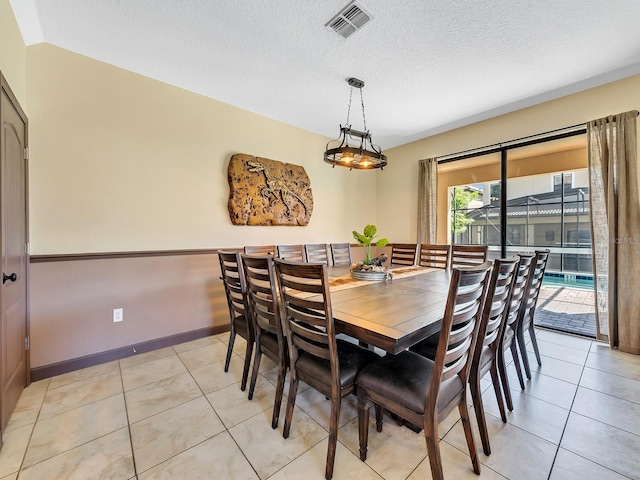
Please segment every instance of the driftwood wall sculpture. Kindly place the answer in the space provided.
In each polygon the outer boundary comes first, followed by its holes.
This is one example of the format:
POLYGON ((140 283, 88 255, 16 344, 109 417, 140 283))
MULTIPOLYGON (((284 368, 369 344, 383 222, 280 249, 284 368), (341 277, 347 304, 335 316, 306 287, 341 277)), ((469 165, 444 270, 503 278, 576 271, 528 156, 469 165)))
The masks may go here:
POLYGON ((231 222, 237 225, 294 225, 304 226, 308 225, 313 209, 313 200, 310 181, 305 169, 300 166, 243 154, 234 154, 231 159, 228 168, 228 179, 230 190, 228 205, 231 222))

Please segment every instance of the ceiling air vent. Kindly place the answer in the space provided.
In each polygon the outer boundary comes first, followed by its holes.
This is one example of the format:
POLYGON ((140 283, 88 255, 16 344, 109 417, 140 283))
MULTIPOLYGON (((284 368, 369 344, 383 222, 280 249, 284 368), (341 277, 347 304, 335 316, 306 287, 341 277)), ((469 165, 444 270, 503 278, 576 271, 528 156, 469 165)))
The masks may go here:
POLYGON ((345 38, 348 37, 360 29, 370 21, 373 17, 354 1, 349 4, 344 8, 325 25, 328 26, 345 38))

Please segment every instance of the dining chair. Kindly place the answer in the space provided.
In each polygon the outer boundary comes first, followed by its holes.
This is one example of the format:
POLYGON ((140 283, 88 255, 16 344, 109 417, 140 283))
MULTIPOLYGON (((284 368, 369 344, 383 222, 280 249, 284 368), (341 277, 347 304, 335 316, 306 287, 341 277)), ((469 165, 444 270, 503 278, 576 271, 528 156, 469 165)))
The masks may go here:
POLYGON ((405 244, 394 243, 392 246, 392 251, 390 265, 416 265, 416 256, 418 248, 418 244, 405 244))
POLYGON ((524 305, 521 311, 521 318, 518 324, 517 337, 519 347, 527 379, 531 379, 531 370, 529 362, 524 333, 528 332, 530 337, 538 365, 541 366, 541 359, 535 331, 534 320, 535 311, 544 275, 550 252, 549 250, 536 250, 535 255, 528 280, 523 301, 524 305))
MULTIPOLYGON (((509 411, 513 411, 513 404, 509 381, 506 369, 506 363, 505 354, 507 350, 511 351, 512 360, 516 371, 521 389, 525 389, 524 379, 517 349, 517 332, 521 314, 524 305, 523 301, 529 276, 533 262, 534 254, 517 254, 520 259, 514 281, 509 307, 506 316, 504 332, 501 339, 501 344, 498 349, 497 356, 497 364, 506 403, 509 411)), ((502 419, 504 423, 508 422, 505 415, 502 419)))
POLYGON ((307 262, 320 263, 324 263, 328 264, 327 244, 305 244, 304 247, 307 262))
POLYGON ((330 245, 332 260, 332 265, 349 265, 352 263, 351 252, 349 243, 332 243, 330 245))
POLYGON ((283 324, 283 332, 287 340, 290 363, 290 383, 283 434, 285 438, 289 437, 299 381, 302 380, 331 400, 331 411, 329 423, 329 441, 325 471, 325 479, 332 479, 335 458, 340 410, 342 397, 355 392, 355 382, 357 373, 362 367, 378 358, 377 354, 346 341, 337 340, 332 311, 328 280, 327 265, 312 263, 302 264, 274 258, 276 276, 281 295, 281 317, 283 324))
POLYGON ((303 245, 277 245, 277 254, 278 258, 292 261, 303 262, 305 261, 303 245))
POLYGON ((481 438, 484 454, 490 455, 491 451, 480 380, 489 371, 502 421, 506 423, 507 419, 500 382, 497 359, 506 325, 507 316, 511 300, 511 296, 520 259, 516 257, 505 259, 495 259, 483 308, 476 347, 473 353, 469 381, 473 404, 481 438))
POLYGON ((470 423, 467 401, 467 389, 472 355, 475 347, 484 297, 491 263, 487 262, 479 266, 452 269, 450 284, 435 360, 431 360, 407 349, 397 355, 387 355, 362 369, 357 378, 359 439, 361 461, 365 461, 367 454, 369 415, 371 404, 376 405, 376 424, 378 432, 382 431, 383 408, 414 425, 423 425, 432 475, 435 480, 443 479, 442 463, 439 446, 438 423, 445 419, 453 408, 458 407, 474 472, 480 474, 480 466, 470 423))
POLYGON ((253 323, 249 317, 249 312, 246 297, 246 287, 242 264, 241 253, 220 250, 218 254, 223 282, 230 315, 230 334, 225 362, 224 371, 228 371, 236 335, 239 335, 246 340, 246 347, 243 372, 241 383, 241 390, 245 391, 255 339, 253 323))
POLYGON ((252 373, 249 385, 248 399, 252 400, 263 353, 277 364, 278 373, 272 420, 272 428, 277 428, 283 395, 285 379, 288 366, 288 357, 286 341, 283 334, 279 313, 279 302, 273 265, 273 256, 254 256, 246 254, 241 256, 246 282, 248 304, 255 331, 255 350, 252 373))
MULTIPOLYGON (((480 386, 480 380, 489 371, 502 420, 506 423, 507 419, 500 384, 498 369, 498 353, 504 332, 511 299, 511 294, 515 281, 515 275, 520 260, 518 256, 508 259, 498 259, 494 262, 488 286, 480 323, 476 348, 473 352, 469 381, 470 388, 484 452, 489 456, 491 452, 480 386)), ((409 349, 431 360, 435 360, 437 353, 439 334, 434 334, 409 349)))
POLYGON ((437 244, 421 244, 419 250, 418 262, 419 266, 445 269, 449 267, 451 252, 451 246, 444 244, 439 245, 437 244))
POLYGON ((488 246, 484 245, 452 245, 451 262, 451 266, 471 266, 481 264, 487 260, 488 246))
POLYGON ((276 249, 275 245, 264 245, 260 246, 244 246, 244 254, 254 254, 252 255, 260 254, 273 255, 276 253, 276 249))

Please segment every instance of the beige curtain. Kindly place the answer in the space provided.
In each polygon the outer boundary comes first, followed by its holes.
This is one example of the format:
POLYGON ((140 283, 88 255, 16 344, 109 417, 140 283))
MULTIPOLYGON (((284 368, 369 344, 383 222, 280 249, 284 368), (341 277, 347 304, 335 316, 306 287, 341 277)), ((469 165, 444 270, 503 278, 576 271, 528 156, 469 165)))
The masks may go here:
POLYGON ((418 210, 418 243, 423 243, 436 244, 436 231, 437 225, 436 221, 437 209, 437 158, 430 158, 419 161, 419 187, 418 210))
POLYGON ((640 354, 640 234, 640 203, 638 189, 636 110, 588 122, 587 127, 589 163, 591 222, 598 338, 609 341, 611 347, 627 352, 640 354))

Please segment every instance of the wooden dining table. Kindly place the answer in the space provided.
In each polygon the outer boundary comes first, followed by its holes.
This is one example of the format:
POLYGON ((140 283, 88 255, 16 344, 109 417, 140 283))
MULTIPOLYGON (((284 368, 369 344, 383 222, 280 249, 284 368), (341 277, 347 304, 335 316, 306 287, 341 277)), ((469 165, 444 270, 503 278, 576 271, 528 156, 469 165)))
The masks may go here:
POLYGON ((328 269, 331 295, 331 301, 336 331, 350 336, 366 344, 380 348, 389 353, 396 354, 439 331, 444 313, 451 275, 449 270, 421 267, 420 266, 391 268, 392 279, 368 282, 351 280, 348 266, 335 266, 328 269))

